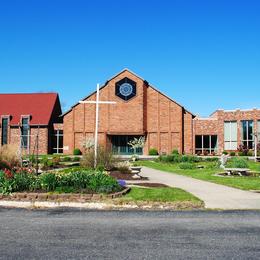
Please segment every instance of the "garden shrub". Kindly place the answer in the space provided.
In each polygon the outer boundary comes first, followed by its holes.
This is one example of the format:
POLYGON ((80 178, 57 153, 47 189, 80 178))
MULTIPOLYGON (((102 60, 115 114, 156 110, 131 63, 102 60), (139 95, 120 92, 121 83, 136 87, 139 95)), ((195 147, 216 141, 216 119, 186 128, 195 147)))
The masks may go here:
MULTIPOLYGON (((109 150, 102 147, 98 147, 97 154, 97 164, 98 166, 102 166, 104 169, 108 170, 112 169, 115 165, 115 159, 112 152, 109 150)), ((94 149, 90 149, 84 154, 80 161, 80 165, 87 168, 94 169, 94 149)))
POLYGON ((219 158, 217 157, 206 157, 208 158, 203 158, 203 161, 210 162, 215 162, 219 161, 219 158))
POLYGON ((61 161, 66 162, 70 162, 71 161, 71 157, 67 156, 64 157, 63 158, 62 156, 61 161))
POLYGON ((186 170, 187 169, 194 169, 195 167, 196 166, 192 163, 188 162, 183 162, 179 164, 179 168, 182 169, 186 170))
POLYGON ((239 145, 238 150, 239 153, 244 155, 240 155, 243 156, 247 156, 249 152, 249 151, 248 147, 243 145, 239 145))
POLYGON ((236 156, 236 154, 233 150, 231 153, 230 151, 230 156, 233 156, 231 157, 236 156))
POLYGON ((225 167, 230 168, 247 168, 249 167, 248 163, 246 159, 242 158, 234 157, 236 158, 233 158, 227 162, 227 166, 225 167))
POLYGON ((227 155, 228 155, 228 152, 227 151, 223 151, 222 154, 227 155))
POLYGON ((10 170, 12 168, 10 164, 6 161, 2 160, 0 160, 0 170, 9 169, 10 170))
POLYGON ((187 155, 172 154, 170 155, 163 155, 159 156, 158 160, 162 162, 169 163, 178 163, 185 162, 196 163, 202 161, 202 158, 198 157, 199 156, 187 155))
POLYGON ((61 160, 59 155, 54 155, 52 159, 52 162, 54 166, 55 166, 59 165, 61 160))
POLYGON ((249 150, 251 151, 248 151, 247 156, 251 156, 249 157, 253 156, 253 151, 249 150))
POLYGON ((47 167, 48 166, 48 162, 49 160, 47 155, 46 155, 42 156, 42 157, 40 161, 42 163, 44 167, 47 167))
POLYGON ((82 159, 80 157, 76 156, 74 157, 73 157, 72 161, 74 162, 78 162, 82 159))
POLYGON ((158 155, 158 150, 156 148, 152 148, 150 149, 149 150, 149 155, 153 156, 158 155))
POLYGON ((82 153, 80 149, 79 148, 75 148, 73 152, 73 155, 81 155, 82 153))
POLYGON ((178 149, 173 149, 172 153, 170 154, 179 154, 179 153, 178 149))
POLYGON ((242 152, 238 152, 238 156, 244 156, 244 153, 242 152))
POLYGON ((65 191, 100 193, 108 193, 120 191, 122 189, 117 180, 106 174, 102 172, 95 172, 87 170, 78 169, 77 171, 75 170, 60 173, 60 172, 55 173, 53 172, 44 173, 38 176, 23 170, 19 172, 13 172, 9 170, 0 171, 0 193, 8 194, 13 192, 32 191, 37 191, 39 190, 47 192, 53 192, 67 190, 65 191))
POLYGON ((21 161, 20 160, 17 147, 12 145, 2 145, 4 146, 0 147, 0 161, 6 161, 11 167, 18 166, 19 166, 21 161))

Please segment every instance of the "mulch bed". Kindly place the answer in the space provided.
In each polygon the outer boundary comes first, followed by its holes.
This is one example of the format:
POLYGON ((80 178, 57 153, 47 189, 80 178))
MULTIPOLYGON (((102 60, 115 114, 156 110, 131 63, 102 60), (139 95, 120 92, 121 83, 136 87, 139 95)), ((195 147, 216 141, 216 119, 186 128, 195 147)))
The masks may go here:
POLYGON ((119 171, 112 171, 108 173, 110 174, 110 176, 118 180, 148 180, 148 178, 146 177, 139 176, 142 178, 138 179, 133 178, 134 174, 130 173, 123 173, 119 171))
POLYGON ((136 183, 133 185, 138 186, 148 187, 155 188, 166 188, 170 186, 164 184, 158 183, 136 183))

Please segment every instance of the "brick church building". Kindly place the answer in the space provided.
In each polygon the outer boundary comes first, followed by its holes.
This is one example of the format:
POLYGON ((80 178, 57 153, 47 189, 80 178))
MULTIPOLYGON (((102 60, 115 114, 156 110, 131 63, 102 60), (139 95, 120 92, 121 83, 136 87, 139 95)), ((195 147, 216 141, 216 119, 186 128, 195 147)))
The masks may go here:
MULTIPOLYGON (((128 143, 135 137, 145 137, 145 148, 137 150, 141 154, 147 155, 150 148, 156 148, 160 154, 168 153, 177 148, 180 153, 193 154, 220 154, 225 150, 235 152, 240 144, 254 150, 254 144, 259 142, 260 138, 260 109, 242 110, 238 109, 229 111, 219 109, 207 118, 201 118, 191 113, 183 106, 161 92, 148 82, 132 72, 125 69, 107 81, 100 89, 100 101, 111 101, 115 104, 99 104, 99 144, 121 155, 128 155, 134 153, 128 143)), ((0 115, 1 119, 0 130, 1 145, 8 144, 14 144, 31 154, 35 149, 35 139, 38 132, 39 140, 39 153, 43 154, 50 153, 57 153, 72 154, 75 148, 83 149, 83 142, 94 137, 95 123, 95 104, 78 102, 62 115, 58 93, 35 93, 33 94, 0 94, 0 115)), ((96 92, 93 92, 81 101, 96 101, 96 92)))
MULTIPOLYGON (((132 152, 128 144, 132 138, 137 137, 144 136, 146 141, 144 148, 140 153, 148 154, 149 148, 156 148, 161 153, 168 153, 177 148, 180 152, 193 153, 193 144, 192 121, 195 116, 178 103, 162 93, 151 85, 146 81, 128 70, 124 70, 107 81, 100 89, 100 100, 116 101, 115 105, 107 104, 100 105, 99 136, 99 140, 100 144, 120 154, 131 154, 132 152)), ((74 148, 81 148, 83 141, 87 138, 93 138, 95 126, 95 104, 85 104, 77 103, 68 111, 63 115, 64 141, 64 153, 71 154, 74 148)), ((96 91, 82 100, 96 100, 96 91)))
POLYGON ((39 154, 44 154, 56 152, 61 152, 63 147, 62 138, 62 128, 61 107, 59 97, 57 93, 30 93, 28 94, 0 94, 0 119, 1 117, 0 134, 1 146, 8 144, 15 145, 19 150, 25 154, 29 154, 36 153, 36 141, 38 135, 38 148, 39 154))

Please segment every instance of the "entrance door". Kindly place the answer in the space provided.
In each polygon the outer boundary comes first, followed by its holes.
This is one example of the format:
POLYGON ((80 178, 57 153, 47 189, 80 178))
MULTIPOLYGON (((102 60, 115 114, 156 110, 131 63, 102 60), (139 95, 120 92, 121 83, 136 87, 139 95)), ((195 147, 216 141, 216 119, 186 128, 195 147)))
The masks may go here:
MULTIPOLYGON (((130 141, 134 139, 135 138, 139 138, 142 136, 132 136, 126 135, 128 136, 122 135, 114 135, 116 136, 111 136, 112 149, 113 153, 121 155, 130 155, 134 154, 134 151, 128 143, 130 141)), ((141 148, 137 148, 136 150, 136 154, 142 155, 143 153, 143 149, 141 148)))

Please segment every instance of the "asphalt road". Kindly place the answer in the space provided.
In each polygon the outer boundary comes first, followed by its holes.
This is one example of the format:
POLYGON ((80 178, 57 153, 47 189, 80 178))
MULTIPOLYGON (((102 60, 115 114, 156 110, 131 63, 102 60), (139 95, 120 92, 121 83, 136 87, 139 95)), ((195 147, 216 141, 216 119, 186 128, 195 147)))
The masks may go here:
POLYGON ((94 211, 66 209, 52 210, 40 210, 8 209, 0 208, 0 259, 260 259, 260 211, 242 211, 216 212, 212 211, 198 212, 168 212, 122 211, 94 211))

